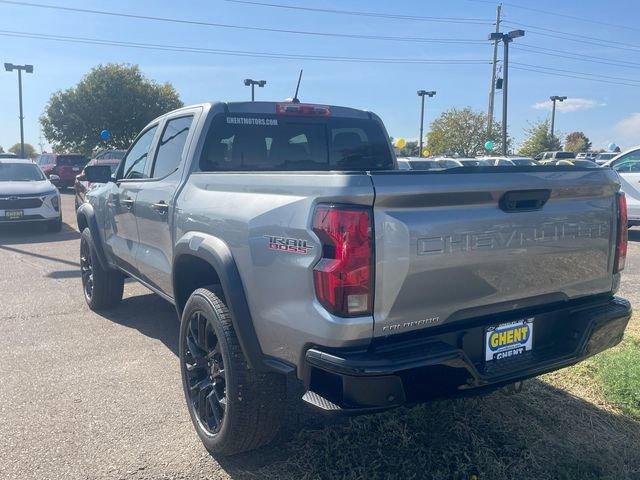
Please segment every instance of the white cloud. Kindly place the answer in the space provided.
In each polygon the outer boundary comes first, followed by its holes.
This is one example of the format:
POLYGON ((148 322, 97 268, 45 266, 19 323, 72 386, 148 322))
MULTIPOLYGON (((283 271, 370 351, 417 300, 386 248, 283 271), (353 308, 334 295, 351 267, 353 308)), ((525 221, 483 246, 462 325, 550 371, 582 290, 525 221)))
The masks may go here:
POLYGON ((614 125, 613 130, 613 138, 617 144, 628 145, 636 145, 640 143, 640 112, 636 112, 631 114, 614 125))
MULTIPOLYGON (((607 104, 592 99, 580 98, 569 98, 561 102, 556 102, 556 110, 559 112, 574 112, 604 106, 607 104)), ((552 106, 552 102, 549 100, 545 100, 534 104, 532 108, 540 110, 551 110, 552 106)))

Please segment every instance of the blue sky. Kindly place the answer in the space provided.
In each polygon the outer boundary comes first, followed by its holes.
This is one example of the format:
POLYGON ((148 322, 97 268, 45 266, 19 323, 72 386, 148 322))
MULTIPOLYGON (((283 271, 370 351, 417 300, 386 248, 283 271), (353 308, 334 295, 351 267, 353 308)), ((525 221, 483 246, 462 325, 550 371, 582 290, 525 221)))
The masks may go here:
MULTIPOLYGON (((330 14, 234 3, 222 0, 148 1, 40 0, 54 5, 260 27, 369 35, 480 40, 478 44, 442 44, 309 36, 173 24, 45 9, 0 3, 1 30, 208 48, 296 54, 388 58, 486 60, 487 64, 457 65, 341 63, 301 60, 254 58, 89 45, 0 36, 0 62, 32 63, 36 73, 24 77, 25 141, 37 146, 39 133, 38 118, 52 92, 74 86, 92 66, 110 62, 139 64, 145 75, 160 82, 172 82, 185 104, 214 100, 248 100, 250 91, 241 82, 246 77, 268 80, 267 86, 256 93, 259 99, 277 100, 292 96, 299 68, 305 68, 300 98, 308 102, 346 105, 375 111, 384 119, 391 136, 417 138, 419 115, 418 89, 437 90, 437 96, 427 102, 426 122, 448 108, 469 106, 478 110, 487 110, 492 45, 483 41, 493 27, 488 24, 464 24, 330 14)), ((560 107, 555 124, 560 134, 582 129, 597 148, 612 142, 625 147, 640 143, 640 27, 636 27, 640 4, 629 0, 595 1, 513 0, 503 6, 505 31, 521 25, 527 34, 513 43, 510 58, 513 67, 527 65, 637 80, 638 87, 549 75, 510 68, 509 131, 518 144, 528 123, 547 117, 550 95, 565 95, 570 98, 560 107), (541 48, 556 55, 590 55, 606 62, 623 62, 629 66, 615 66, 542 54, 519 48, 541 48), (534 8, 594 20, 596 24, 518 7, 534 8), (568 33, 575 42, 545 35, 543 28, 568 33), (573 35, 605 39, 606 44, 582 38, 573 35)), ((320 8, 388 13, 398 15, 475 18, 494 21, 496 2, 480 0, 417 1, 347 0, 342 1, 260 0, 265 2, 320 8)), ((17 89, 17 76, 0 70, 0 144, 6 148, 19 140, 17 89)), ((501 94, 496 99, 496 117, 501 113, 501 94)))

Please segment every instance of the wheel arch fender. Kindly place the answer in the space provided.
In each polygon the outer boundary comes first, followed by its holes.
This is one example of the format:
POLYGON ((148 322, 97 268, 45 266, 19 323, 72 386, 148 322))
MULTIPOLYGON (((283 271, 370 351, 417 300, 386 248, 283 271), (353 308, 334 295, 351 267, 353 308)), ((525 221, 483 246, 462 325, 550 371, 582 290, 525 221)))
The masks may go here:
POLYGON ((94 246, 95 247, 97 256, 102 268, 107 269, 111 268, 104 251, 102 239, 100 235, 98 224, 93 206, 88 203, 83 203, 76 212, 76 218, 79 231, 82 232, 85 228, 89 228, 94 246))
MULTIPOLYGON (((232 253, 228 245, 221 239, 212 235, 199 232, 187 232, 175 244, 172 273, 173 289, 176 308, 181 316, 189 295, 197 288, 215 283, 219 283, 225 296, 224 300, 229 310, 235 331, 249 367, 261 371, 275 370, 283 371, 282 365, 275 359, 271 360, 263 354, 256 334, 241 277, 232 253), (181 275, 185 275, 184 268, 189 268, 190 262, 185 262, 186 256, 195 258, 209 265, 215 273, 214 278, 206 278, 191 284, 190 292, 182 291, 180 285, 181 275)), ((288 367, 284 370, 289 371, 288 367)))

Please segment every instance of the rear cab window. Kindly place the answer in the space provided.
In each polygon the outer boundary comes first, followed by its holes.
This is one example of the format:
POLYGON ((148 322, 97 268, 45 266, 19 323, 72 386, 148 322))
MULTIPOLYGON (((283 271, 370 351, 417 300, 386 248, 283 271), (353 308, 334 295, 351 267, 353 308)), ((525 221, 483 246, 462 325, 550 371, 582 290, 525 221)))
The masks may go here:
POLYGON ((238 113, 218 114, 213 120, 207 134, 204 148, 199 164, 199 170, 205 172, 228 171, 262 171, 385 170, 394 168, 394 161, 384 129, 376 120, 366 118, 335 117, 328 115, 314 116, 238 113))

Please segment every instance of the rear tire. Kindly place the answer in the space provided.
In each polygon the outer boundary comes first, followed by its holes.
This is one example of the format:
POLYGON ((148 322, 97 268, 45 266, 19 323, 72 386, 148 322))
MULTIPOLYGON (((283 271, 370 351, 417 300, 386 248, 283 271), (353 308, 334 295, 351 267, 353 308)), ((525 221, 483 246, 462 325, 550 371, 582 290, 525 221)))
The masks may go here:
POLYGON ((272 441, 279 431, 286 398, 286 378, 278 373, 261 373, 249 368, 236 335, 227 306, 223 303, 221 291, 215 287, 206 287, 195 290, 188 300, 181 318, 179 353, 183 386, 189 412, 195 428, 206 449, 213 455, 227 456, 258 448, 272 441))
POLYGON ((110 308, 117 304, 122 300, 124 285, 124 277, 122 273, 115 270, 102 268, 98 258, 95 246, 89 228, 85 228, 81 234, 80 257, 82 283, 84 295, 86 301, 90 309, 96 311, 110 308))

